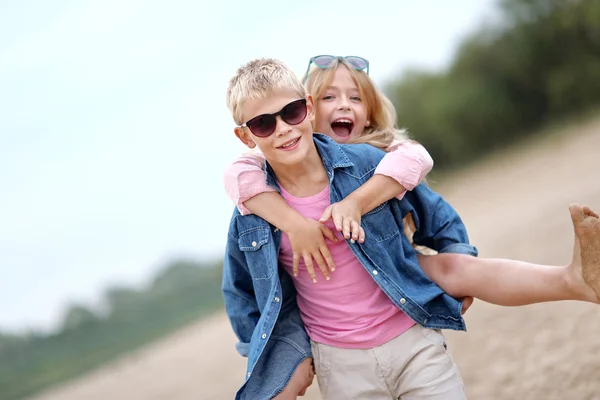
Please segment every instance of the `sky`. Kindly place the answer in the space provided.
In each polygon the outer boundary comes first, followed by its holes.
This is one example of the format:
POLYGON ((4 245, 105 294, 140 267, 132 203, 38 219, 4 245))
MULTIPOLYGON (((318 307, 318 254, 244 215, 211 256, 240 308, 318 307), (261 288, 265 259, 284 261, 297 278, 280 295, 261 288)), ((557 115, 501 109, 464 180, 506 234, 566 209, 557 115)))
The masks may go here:
POLYGON ((301 2, 223 0, 214 2, 186 0, 53 0, 0 1, 0 331, 55 330, 67 305, 76 302, 95 306, 109 285, 139 286, 147 282, 159 268, 175 258, 222 259, 228 224, 234 206, 224 194, 221 171, 245 149, 233 134, 234 123, 225 105, 226 83, 240 65, 256 57, 280 58, 302 76, 311 56, 322 54, 362 56, 370 61, 370 75, 378 85, 384 85, 408 67, 439 69, 448 65, 461 39, 489 19, 495 5, 492 0, 433 1, 391 0, 308 0, 301 2))

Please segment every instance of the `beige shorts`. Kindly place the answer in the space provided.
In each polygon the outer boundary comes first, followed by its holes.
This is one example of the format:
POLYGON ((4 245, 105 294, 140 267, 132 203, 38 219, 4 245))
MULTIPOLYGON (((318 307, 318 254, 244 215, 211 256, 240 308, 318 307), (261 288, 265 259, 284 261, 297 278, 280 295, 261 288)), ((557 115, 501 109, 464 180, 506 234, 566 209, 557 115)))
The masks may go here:
POLYGON ((382 345, 371 349, 343 349, 311 341, 317 379, 323 400, 351 399, 388 400, 394 399, 409 400, 425 399, 430 400, 466 400, 463 382, 458 370, 447 348, 446 340, 441 331, 424 328, 416 325, 397 337, 382 345))

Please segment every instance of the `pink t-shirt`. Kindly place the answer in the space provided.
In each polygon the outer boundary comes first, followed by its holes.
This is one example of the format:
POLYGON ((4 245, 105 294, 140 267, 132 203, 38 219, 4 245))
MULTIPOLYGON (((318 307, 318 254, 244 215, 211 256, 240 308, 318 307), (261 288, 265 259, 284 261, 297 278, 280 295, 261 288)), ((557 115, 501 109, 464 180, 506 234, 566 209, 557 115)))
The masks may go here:
MULTIPOLYGON (((374 173, 387 176, 395 180, 408 190, 414 189, 433 168, 433 160, 425 148, 416 142, 408 141, 401 142, 395 141, 387 150, 388 154, 384 156, 374 173)), ((264 163, 264 155, 258 151, 241 156, 225 170, 223 176, 225 189, 228 196, 237 206, 242 215, 250 214, 249 210, 243 205, 245 201, 261 193, 276 190, 266 183, 263 169, 264 163)), ((398 198, 402 198, 405 193, 401 193, 398 198)))
MULTIPOLYGON (((325 238, 336 267, 329 281, 321 278, 315 285, 307 273, 305 263, 300 260, 298 277, 293 278, 297 293, 297 299, 302 318, 311 339, 317 342, 337 347, 366 349, 381 345, 396 337, 411 327, 415 323, 390 300, 368 273, 356 257, 342 235, 338 233, 340 240, 337 244, 325 238)), ((318 220, 326 207, 330 205, 330 190, 328 185, 323 191, 316 195, 305 198, 293 197, 282 188, 282 195, 289 205, 305 217, 318 220)), ((283 233, 278 260, 288 272, 292 276, 292 249, 287 235, 283 233)), ((332 231, 336 232, 331 220, 326 224, 332 231)))

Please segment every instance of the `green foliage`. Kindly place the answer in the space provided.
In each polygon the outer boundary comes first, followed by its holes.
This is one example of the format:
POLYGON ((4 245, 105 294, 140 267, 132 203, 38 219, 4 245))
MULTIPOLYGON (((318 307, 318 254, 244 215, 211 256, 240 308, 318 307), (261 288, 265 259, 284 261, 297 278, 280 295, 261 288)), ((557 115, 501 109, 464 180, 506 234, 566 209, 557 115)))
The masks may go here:
POLYGON ((172 264, 161 270, 145 290, 135 290, 124 287, 110 287, 105 292, 104 299, 108 309, 104 316, 81 305, 73 305, 67 309, 61 331, 48 335, 0 335, 0 397, 4 400, 19 399, 35 393, 49 386, 76 376, 162 336, 217 308, 222 305, 221 284, 222 268, 220 264, 204 265, 189 261, 180 261, 172 264))
POLYGON ((500 4, 501 24, 483 27, 463 41, 449 69, 441 73, 408 72, 396 82, 389 85, 386 91, 397 108, 399 125, 408 128, 412 136, 424 144, 434 157, 437 166, 450 167, 462 165, 498 147, 507 145, 551 121, 580 114, 597 106, 600 101, 600 2, 593 0, 502 0, 500 4))

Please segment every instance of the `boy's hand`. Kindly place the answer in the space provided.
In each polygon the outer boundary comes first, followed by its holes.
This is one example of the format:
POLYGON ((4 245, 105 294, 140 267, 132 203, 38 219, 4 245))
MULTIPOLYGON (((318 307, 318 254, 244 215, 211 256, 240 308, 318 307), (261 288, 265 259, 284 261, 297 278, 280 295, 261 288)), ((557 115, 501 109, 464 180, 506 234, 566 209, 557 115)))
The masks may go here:
POLYGON ((292 230, 286 232, 290 241, 293 253, 293 275, 298 277, 298 266, 300 258, 302 256, 308 272, 313 282, 317 282, 316 275, 313 263, 313 259, 315 260, 324 277, 328 280, 330 280, 329 271, 335 271, 335 266, 332 257, 326 244, 325 245, 324 236, 335 242, 339 241, 332 230, 316 221, 309 218, 301 218, 294 226, 292 230))
POLYGON ((300 363, 294 372, 288 383, 281 393, 272 400, 295 400, 299 396, 304 396, 307 389, 313 382, 315 371, 314 373, 313 358, 307 358, 300 363))
POLYGON ((339 202, 332 204, 326 208, 319 221, 319 222, 323 224, 331 218, 337 230, 342 233, 345 239, 351 239, 352 244, 353 243, 358 240, 362 244, 365 239, 365 233, 360 224, 362 215, 361 208, 358 202, 349 197, 339 202))

